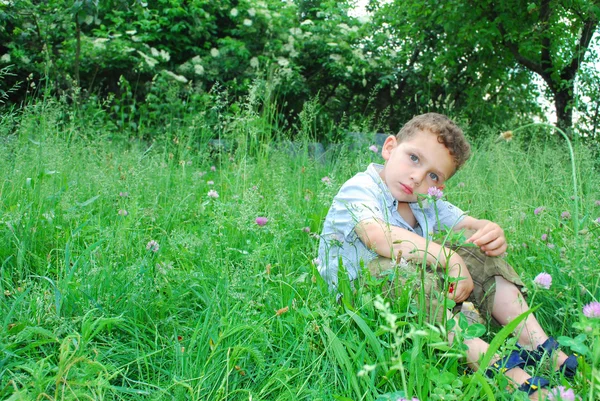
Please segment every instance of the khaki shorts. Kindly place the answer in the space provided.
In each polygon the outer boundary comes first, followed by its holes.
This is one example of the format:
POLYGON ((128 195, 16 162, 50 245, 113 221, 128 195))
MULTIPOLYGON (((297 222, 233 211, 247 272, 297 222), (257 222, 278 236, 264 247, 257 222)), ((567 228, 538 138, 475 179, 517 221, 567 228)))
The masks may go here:
MULTIPOLYGON (((462 257, 472 277, 474 284, 474 288, 467 301, 472 303, 486 321, 492 320, 495 324, 500 325, 492 316, 492 312, 495 295, 495 277, 500 276, 514 284, 520 289, 525 285, 513 268, 501 257, 490 257, 481 252, 479 248, 474 246, 463 246, 455 247, 449 246, 452 250, 462 257)), ((369 263, 367 268, 374 277, 381 278, 386 277, 390 281, 383 287, 390 297, 398 296, 405 290, 412 290, 414 294, 418 294, 422 286, 421 266, 414 263, 409 263, 403 266, 396 265, 391 259, 380 256, 369 263), (412 283, 411 288, 406 288, 405 283, 412 283)), ((425 295, 425 306, 429 317, 433 316, 436 322, 442 322, 446 312, 444 308, 444 296, 440 289, 444 287, 444 272, 440 270, 434 272, 428 267, 424 274, 425 279, 423 285, 425 295)), ((456 313, 460 312, 462 305, 459 304, 452 310, 456 313)))

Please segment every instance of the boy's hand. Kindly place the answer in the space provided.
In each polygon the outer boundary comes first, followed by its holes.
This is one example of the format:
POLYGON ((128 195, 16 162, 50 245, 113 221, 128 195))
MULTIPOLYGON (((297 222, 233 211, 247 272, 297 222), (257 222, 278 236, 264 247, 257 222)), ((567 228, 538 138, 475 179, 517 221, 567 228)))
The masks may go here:
POLYGON ((456 282, 451 283, 448 294, 448 298, 452 299, 458 303, 465 301, 470 295, 474 287, 474 284, 471 276, 469 272, 463 263, 453 264, 453 267, 449 270, 448 275, 450 277, 459 277, 464 278, 456 282))
POLYGON ((507 250, 507 244, 504 232, 500 226, 493 222, 488 222, 481 228, 476 231, 471 237, 466 240, 467 243, 472 243, 479 247, 487 256, 500 256, 507 250))

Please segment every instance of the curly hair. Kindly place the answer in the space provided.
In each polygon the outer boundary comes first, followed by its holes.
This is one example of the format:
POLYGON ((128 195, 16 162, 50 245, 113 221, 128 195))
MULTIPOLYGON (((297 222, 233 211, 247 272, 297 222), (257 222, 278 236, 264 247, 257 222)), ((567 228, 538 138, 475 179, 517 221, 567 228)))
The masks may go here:
POLYGON ((414 117, 404 125, 396 136, 398 143, 405 141, 422 131, 429 132, 436 135, 439 143, 443 144, 448 150, 453 158, 457 171, 467 161, 471 154, 470 146, 463 132, 451 119, 444 115, 436 113, 427 113, 414 117))

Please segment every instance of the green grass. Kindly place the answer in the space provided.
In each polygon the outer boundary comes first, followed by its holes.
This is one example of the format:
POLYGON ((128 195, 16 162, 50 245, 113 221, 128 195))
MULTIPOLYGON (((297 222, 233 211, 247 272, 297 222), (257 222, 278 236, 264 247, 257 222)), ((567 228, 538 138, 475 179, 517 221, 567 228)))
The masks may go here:
MULTIPOLYGON (((419 326, 409 299, 395 300, 390 307, 399 319, 391 328, 376 306, 377 289, 359 288, 351 306, 338 305, 310 263, 316 255, 317 236, 333 195, 344 181, 379 158, 367 150, 345 151, 323 163, 310 159, 305 151, 292 157, 279 149, 275 141, 262 144, 251 139, 265 127, 259 116, 240 115, 238 149, 229 153, 209 153, 204 142, 194 140, 194 126, 178 131, 172 127, 156 142, 115 140, 113 131, 91 119, 80 121, 63 108, 45 102, 5 116, 0 124, 0 263, 0 399, 96 399, 285 400, 373 400, 403 393, 422 399, 510 399, 499 384, 464 374, 459 344, 449 348, 435 327, 419 326), (145 248, 152 239, 160 244, 157 253, 145 248), (254 223, 257 216, 269 218, 264 228, 254 223), (209 198, 208 191, 217 190, 219 198, 209 198), (366 364, 376 368, 358 375, 366 364), (320 181, 323 176, 331 177, 330 186, 320 181)), ((593 157, 587 149, 576 144, 580 205, 580 233, 573 232, 573 219, 560 219, 562 211, 573 211, 571 171, 566 148, 549 139, 536 139, 532 146, 517 137, 512 143, 483 143, 467 166, 449 182, 448 199, 476 217, 490 218, 504 227, 510 242, 508 258, 528 284, 542 270, 554 276, 551 290, 535 292, 536 315, 551 335, 573 337, 586 332, 580 343, 592 348, 583 375, 572 384, 581 397, 600 393, 590 385, 593 376, 598 387, 598 324, 593 335, 574 323, 582 322, 581 306, 600 297, 599 260, 600 208, 593 203, 600 197, 593 157), (541 205, 546 209, 537 217, 532 211, 541 205)), ((491 341, 498 331, 488 331, 484 337, 491 341)))

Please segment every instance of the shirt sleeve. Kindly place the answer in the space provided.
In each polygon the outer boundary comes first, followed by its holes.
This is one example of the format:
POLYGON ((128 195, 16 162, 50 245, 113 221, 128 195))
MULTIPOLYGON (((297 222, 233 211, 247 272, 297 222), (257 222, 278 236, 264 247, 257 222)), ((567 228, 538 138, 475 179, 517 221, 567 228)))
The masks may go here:
POLYGON ((436 202, 438 214, 439 221, 442 228, 451 228, 455 226, 465 217, 466 213, 461 210, 461 209, 446 201, 440 200, 436 202))
POLYGON ((354 179, 347 182, 340 190, 334 199, 332 206, 333 210, 332 219, 339 233, 343 235, 345 239, 349 240, 354 239, 354 229, 358 223, 364 220, 374 218, 387 221, 386 215, 388 212, 384 205, 383 196, 380 189, 375 185, 368 185, 367 180, 354 179))

